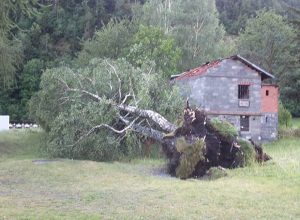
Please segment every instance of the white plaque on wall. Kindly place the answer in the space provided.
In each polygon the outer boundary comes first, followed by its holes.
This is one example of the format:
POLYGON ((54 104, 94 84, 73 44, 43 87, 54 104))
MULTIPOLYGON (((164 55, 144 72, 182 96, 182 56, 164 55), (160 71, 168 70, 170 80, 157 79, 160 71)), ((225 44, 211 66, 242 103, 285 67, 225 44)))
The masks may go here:
POLYGON ((250 101, 248 100, 239 100, 239 106, 242 107, 249 107, 250 105, 250 101))

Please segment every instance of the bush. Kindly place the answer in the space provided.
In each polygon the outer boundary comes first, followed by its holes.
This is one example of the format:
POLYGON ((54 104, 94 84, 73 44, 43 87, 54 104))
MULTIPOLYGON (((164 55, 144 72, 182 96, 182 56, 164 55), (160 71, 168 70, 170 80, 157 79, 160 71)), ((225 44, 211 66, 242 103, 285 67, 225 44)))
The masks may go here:
POLYGON ((291 126, 291 122, 292 116, 290 112, 281 104, 279 106, 279 117, 278 115, 279 125, 281 126, 285 126, 286 128, 291 126))

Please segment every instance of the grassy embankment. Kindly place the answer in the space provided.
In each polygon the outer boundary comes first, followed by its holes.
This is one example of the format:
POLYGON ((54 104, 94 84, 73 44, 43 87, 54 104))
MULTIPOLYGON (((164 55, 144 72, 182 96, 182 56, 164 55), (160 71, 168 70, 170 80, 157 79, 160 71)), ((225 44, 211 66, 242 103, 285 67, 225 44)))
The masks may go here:
POLYGON ((103 163, 88 161, 59 160, 55 162, 42 164, 31 162, 42 157, 38 149, 41 141, 40 132, 16 132, 0 133, 0 219, 300 219, 300 139, 287 139, 265 146, 266 151, 273 157, 272 161, 262 166, 258 165, 246 168, 228 171, 228 176, 213 181, 192 179, 184 181, 164 175, 158 172, 165 162, 154 160, 139 160, 128 163, 115 162, 111 163, 103 163))

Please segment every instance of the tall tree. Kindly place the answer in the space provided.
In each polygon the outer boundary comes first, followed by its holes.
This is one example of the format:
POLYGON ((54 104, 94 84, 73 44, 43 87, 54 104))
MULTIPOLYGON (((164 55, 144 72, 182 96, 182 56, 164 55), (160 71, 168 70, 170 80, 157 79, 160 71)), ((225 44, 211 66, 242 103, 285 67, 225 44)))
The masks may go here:
POLYGON ((22 15, 22 14, 31 15, 34 13, 34 9, 32 6, 37 2, 33 0, 30 1, 26 0, 15 1, 11 0, 6 1, 1 1, 0 4, 0 83, 3 87, 9 84, 13 81, 18 65, 22 62, 22 43, 16 38, 16 34, 19 30, 17 23, 22 15))
POLYGON ((128 50, 129 51, 126 57, 134 66, 140 67, 150 61, 148 60, 154 61, 156 71, 162 71, 164 78, 169 78, 173 74, 177 72, 178 61, 181 57, 181 50, 176 46, 173 38, 165 35, 161 29, 156 27, 140 25, 139 29, 133 37, 130 47, 128 50))
POLYGON ((100 30, 96 31, 92 39, 84 42, 82 51, 78 52, 78 57, 76 61, 79 65, 83 65, 88 63, 93 58, 110 58, 115 59, 126 56, 125 48, 128 48, 132 39, 133 35, 136 33, 137 29, 136 24, 126 19, 120 20, 116 19, 112 19, 104 26, 100 30))
POLYGON ((244 32, 242 32, 239 38, 238 43, 239 52, 255 63, 261 66, 270 72, 274 74, 280 79, 298 60, 295 54, 297 54, 296 33, 295 29, 281 16, 272 11, 261 11, 256 18, 249 19, 244 32))
POLYGON ((245 28, 247 20, 256 16, 257 11, 264 9, 276 9, 280 10, 280 5, 277 0, 233 0, 235 1, 229 0, 216 0, 216 5, 218 10, 220 14, 220 19, 222 23, 225 26, 226 30, 229 34, 238 35, 239 32, 245 28))
POLYGON ((282 84, 281 91, 281 98, 282 102, 287 108, 294 116, 300 116, 300 62, 299 64, 300 56, 300 49, 299 51, 300 45, 300 2, 298 1, 291 1, 287 2, 282 2, 285 4, 283 4, 285 8, 288 12, 288 19, 290 23, 294 26, 297 31, 297 47, 298 49, 297 54, 294 55, 299 58, 297 59, 293 69, 288 73, 284 79, 282 79, 281 86, 282 84))
POLYGON ((225 32, 223 28, 219 23, 218 14, 215 5, 215 1, 204 0, 168 0, 166 1, 156 0, 154 1, 150 1, 144 5, 143 12, 137 15, 140 16, 142 22, 162 28, 166 33, 174 37, 177 45, 183 52, 182 60, 180 63, 181 70, 185 70, 199 65, 212 59, 213 59, 228 55, 226 52, 231 53, 226 50, 227 48, 223 41, 225 32))

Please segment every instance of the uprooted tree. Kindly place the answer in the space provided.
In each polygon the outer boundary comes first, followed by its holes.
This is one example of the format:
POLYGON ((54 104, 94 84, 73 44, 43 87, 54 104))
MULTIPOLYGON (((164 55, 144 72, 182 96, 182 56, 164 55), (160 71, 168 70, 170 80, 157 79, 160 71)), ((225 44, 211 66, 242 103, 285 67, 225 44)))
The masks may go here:
POLYGON ((166 79, 161 79, 159 73, 153 72, 153 65, 150 63, 139 68, 135 68, 124 60, 113 61, 109 60, 93 59, 87 67, 75 70, 68 67, 62 67, 48 70, 42 75, 41 89, 31 101, 31 109, 35 118, 42 126, 48 134, 47 142, 47 150, 54 156, 83 159, 102 160, 110 160, 117 159, 133 151, 137 150, 131 140, 138 140, 142 137, 150 138, 160 143, 165 154, 168 159, 168 167, 169 173, 182 179, 201 176, 211 167, 220 166, 227 168, 242 167, 255 160, 260 162, 270 159, 267 155, 263 153, 262 148, 245 140, 239 139, 235 128, 227 122, 222 122, 216 119, 209 120, 203 110, 190 108, 187 102, 179 127, 169 121, 175 120, 177 115, 181 115, 183 103, 175 86, 171 87, 166 79), (163 118, 162 114, 168 116, 163 118))

